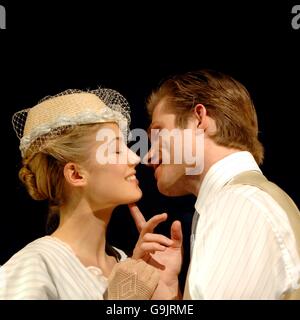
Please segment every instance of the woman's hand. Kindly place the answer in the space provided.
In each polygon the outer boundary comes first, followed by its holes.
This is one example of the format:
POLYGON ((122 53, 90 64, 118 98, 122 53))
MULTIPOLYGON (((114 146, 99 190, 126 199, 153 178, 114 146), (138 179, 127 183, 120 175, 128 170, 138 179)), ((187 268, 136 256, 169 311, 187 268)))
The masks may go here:
POLYGON ((153 233, 153 231, 157 225, 167 219, 167 213, 156 215, 146 222, 144 219, 144 224, 140 228, 140 235, 138 240, 134 249, 132 258, 137 259, 142 259, 147 261, 151 258, 150 253, 154 254, 157 251, 164 251, 173 244, 172 240, 163 235, 153 233))
POLYGON ((148 300, 152 297, 154 292, 158 285, 160 275, 157 269, 148 264, 141 259, 137 260, 129 258, 124 261, 122 261, 116 264, 115 265, 109 277, 108 281, 108 285, 107 296, 108 300, 148 300))
POLYGON ((171 239, 161 235, 157 235, 153 234, 154 228, 160 223, 167 219, 167 214, 156 215, 146 222, 143 215, 135 204, 131 205, 129 205, 130 211, 138 230, 140 231, 140 236, 134 252, 135 257, 143 258, 147 263, 159 269, 160 271, 160 281, 156 290, 152 298, 155 299, 173 299, 179 296, 178 276, 182 265, 182 241, 183 239, 180 221, 174 221, 171 227, 171 239))

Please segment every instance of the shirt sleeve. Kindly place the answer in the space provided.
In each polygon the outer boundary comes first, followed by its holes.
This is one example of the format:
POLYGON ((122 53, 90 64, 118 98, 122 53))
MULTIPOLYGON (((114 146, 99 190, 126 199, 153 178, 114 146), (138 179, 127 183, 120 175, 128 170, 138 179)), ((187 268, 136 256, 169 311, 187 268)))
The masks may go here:
POLYGON ((55 287, 47 271, 47 267, 45 263, 39 255, 34 253, 19 252, 14 256, 4 265, 0 269, 0 300, 36 300, 55 299, 57 295, 55 287))
POLYGON ((200 217, 196 232, 196 240, 192 257, 189 281, 190 292, 193 299, 277 299, 285 289, 286 272, 282 260, 280 247, 268 219, 268 214, 250 198, 243 194, 227 191, 220 195, 217 200, 212 203, 200 217))

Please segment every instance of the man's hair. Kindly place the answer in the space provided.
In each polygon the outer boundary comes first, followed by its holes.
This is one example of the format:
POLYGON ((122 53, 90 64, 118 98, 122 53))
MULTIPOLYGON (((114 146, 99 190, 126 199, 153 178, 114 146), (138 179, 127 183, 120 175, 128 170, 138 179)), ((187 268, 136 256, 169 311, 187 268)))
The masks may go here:
POLYGON ((206 70, 202 70, 174 76, 164 81, 149 97, 147 103, 148 112, 152 116, 154 109, 160 101, 164 100, 166 107, 176 114, 176 125, 181 128, 185 127, 189 118, 192 116, 194 108, 197 104, 203 104, 205 107, 209 116, 215 120, 217 129, 215 134, 211 138, 219 145, 251 152, 258 164, 261 164, 263 160, 263 147, 258 138, 258 128, 256 112, 248 91, 241 83, 229 76, 216 71, 206 70))

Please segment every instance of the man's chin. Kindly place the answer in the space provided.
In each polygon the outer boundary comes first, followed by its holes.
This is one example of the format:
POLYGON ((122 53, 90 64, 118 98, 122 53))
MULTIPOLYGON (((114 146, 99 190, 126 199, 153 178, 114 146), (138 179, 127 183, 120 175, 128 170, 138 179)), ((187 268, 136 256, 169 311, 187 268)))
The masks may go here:
POLYGON ((165 185, 164 183, 157 181, 157 186, 160 193, 166 196, 173 197, 186 195, 187 193, 186 191, 180 190, 174 185, 165 185))

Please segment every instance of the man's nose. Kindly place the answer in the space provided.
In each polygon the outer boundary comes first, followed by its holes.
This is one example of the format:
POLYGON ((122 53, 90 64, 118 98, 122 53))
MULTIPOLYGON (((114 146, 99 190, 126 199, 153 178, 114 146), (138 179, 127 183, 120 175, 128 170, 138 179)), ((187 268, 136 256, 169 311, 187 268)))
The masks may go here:
POLYGON ((155 149, 157 148, 151 147, 147 153, 145 155, 142 160, 142 162, 148 166, 153 167, 157 166, 157 165, 159 162, 159 152, 155 149))

